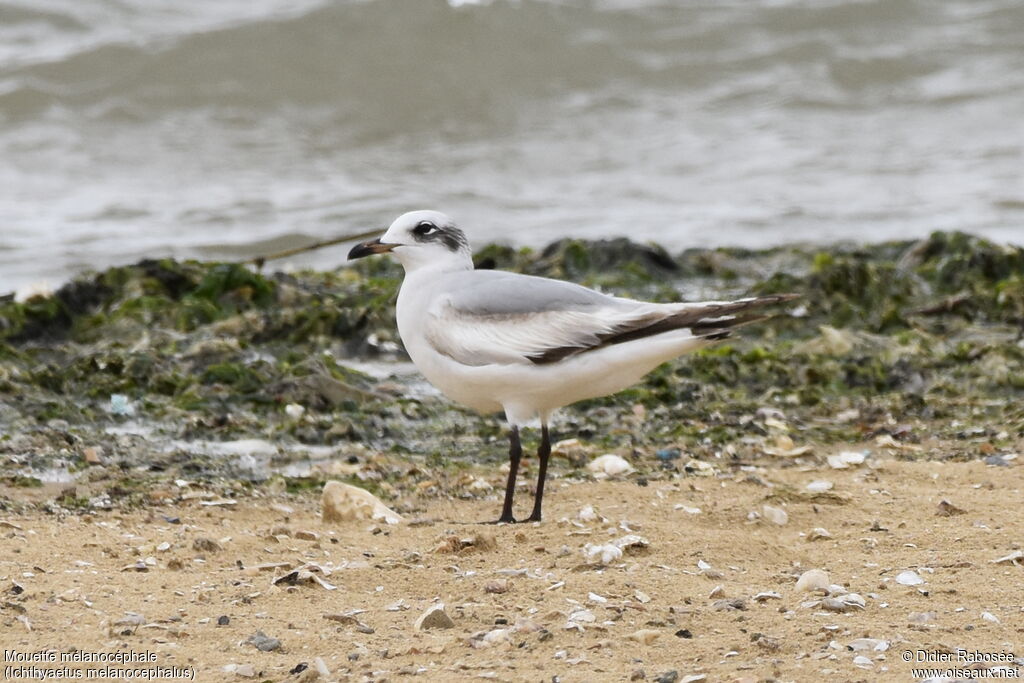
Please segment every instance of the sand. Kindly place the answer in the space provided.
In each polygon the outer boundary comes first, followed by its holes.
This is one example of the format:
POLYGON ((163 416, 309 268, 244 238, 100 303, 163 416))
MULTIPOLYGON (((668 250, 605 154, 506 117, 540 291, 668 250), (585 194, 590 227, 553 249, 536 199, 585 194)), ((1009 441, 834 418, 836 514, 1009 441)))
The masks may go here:
MULTIPOLYGON (((414 675, 421 680, 606 681, 637 679, 733 681, 911 681, 911 666, 960 667, 956 650, 1024 657, 1024 565, 992 562, 1023 547, 1021 506, 1024 470, 1016 459, 1006 468, 975 462, 915 462, 880 456, 855 469, 768 466, 717 477, 684 476, 662 480, 551 481, 544 523, 502 526, 469 523, 497 516, 501 471, 478 471, 496 490, 485 500, 424 499, 417 522, 394 526, 369 521, 322 524, 316 493, 241 498, 233 505, 203 506, 199 497, 132 511, 99 512, 60 519, 43 513, 0 516, 0 636, 10 665, 11 654, 55 650, 58 662, 33 665, 56 670, 61 653, 153 653, 155 662, 131 666, 180 668, 199 681, 313 681, 317 656, 331 673, 324 680, 395 680, 414 675), (818 603, 824 595, 795 591, 797 576, 813 568, 826 570, 831 583, 863 598, 864 606, 834 613, 818 603), (588 563, 582 548, 634 533, 649 542, 603 567, 588 563), (330 570, 321 576, 334 590, 316 584, 272 585, 287 569, 259 569, 260 564, 285 563, 294 568, 312 561, 330 570), (418 631, 413 626, 423 611, 442 602, 452 628, 418 631), (765 503, 787 511, 786 525, 751 518, 765 503), (280 641, 280 648, 263 652, 246 640, 258 632, 280 641), (804 488, 814 480, 829 480, 835 488, 816 497, 804 488), (899 585, 895 576, 909 569, 925 580, 918 586, 899 585), (910 658, 953 658, 942 664, 907 664, 910 658), (591 504, 600 518, 584 523, 577 515, 591 504), (810 540, 814 528, 826 529, 830 537, 810 540)), ((526 509, 530 491, 523 487, 518 506, 526 509)))

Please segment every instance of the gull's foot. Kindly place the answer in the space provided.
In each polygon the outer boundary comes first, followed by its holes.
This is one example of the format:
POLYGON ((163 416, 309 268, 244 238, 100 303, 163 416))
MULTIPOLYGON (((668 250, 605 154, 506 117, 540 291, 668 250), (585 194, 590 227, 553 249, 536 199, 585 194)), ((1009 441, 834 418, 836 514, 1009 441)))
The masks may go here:
POLYGON ((521 523, 534 522, 538 522, 542 521, 541 515, 538 513, 534 513, 529 517, 518 521, 521 523))

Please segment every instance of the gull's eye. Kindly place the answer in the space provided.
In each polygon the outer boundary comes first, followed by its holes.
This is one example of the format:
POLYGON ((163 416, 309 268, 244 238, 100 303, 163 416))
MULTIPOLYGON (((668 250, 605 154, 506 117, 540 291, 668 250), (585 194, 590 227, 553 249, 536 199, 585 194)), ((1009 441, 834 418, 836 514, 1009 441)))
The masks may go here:
POLYGON ((437 231, 438 229, 434 224, 426 221, 420 223, 413 229, 413 233, 420 236, 427 236, 437 231))

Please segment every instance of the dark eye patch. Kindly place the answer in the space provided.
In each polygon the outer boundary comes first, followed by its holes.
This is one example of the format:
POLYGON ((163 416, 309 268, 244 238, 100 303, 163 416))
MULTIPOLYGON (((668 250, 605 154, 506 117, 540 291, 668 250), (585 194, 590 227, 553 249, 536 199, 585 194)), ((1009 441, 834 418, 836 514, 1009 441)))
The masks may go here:
POLYGON ((428 221, 425 221, 418 224, 412 231, 415 235, 422 236, 428 235, 437 230, 437 227, 432 223, 428 221))

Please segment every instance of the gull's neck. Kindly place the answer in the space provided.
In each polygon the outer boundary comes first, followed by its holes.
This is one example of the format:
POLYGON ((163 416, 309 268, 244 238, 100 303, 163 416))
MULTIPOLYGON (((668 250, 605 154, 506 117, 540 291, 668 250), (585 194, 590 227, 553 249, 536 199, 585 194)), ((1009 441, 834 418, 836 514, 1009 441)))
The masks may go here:
POLYGON ((396 249, 393 253, 401 263, 405 271, 407 277, 429 275, 444 273, 470 270, 474 268, 471 254, 466 251, 439 253, 422 253, 426 250, 414 249, 396 249))

